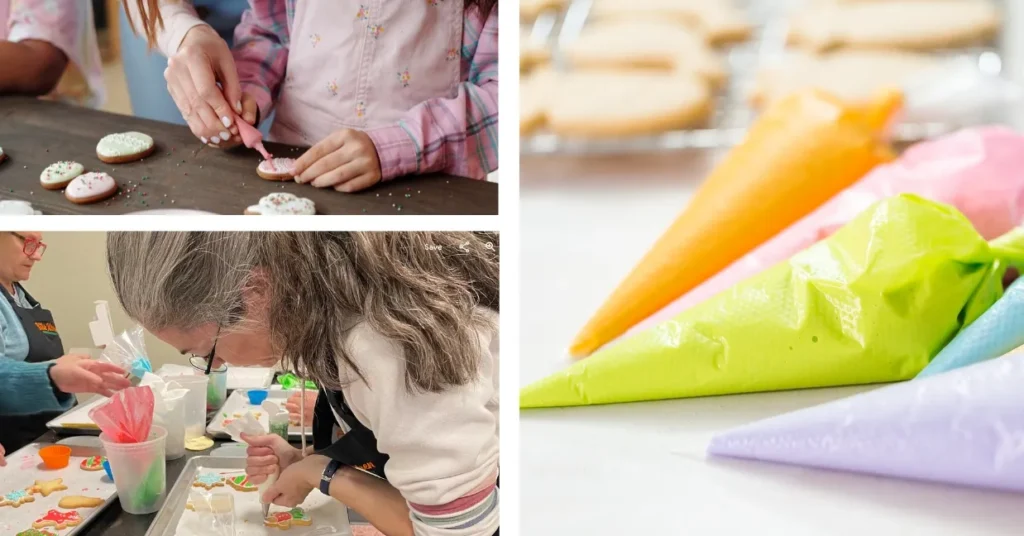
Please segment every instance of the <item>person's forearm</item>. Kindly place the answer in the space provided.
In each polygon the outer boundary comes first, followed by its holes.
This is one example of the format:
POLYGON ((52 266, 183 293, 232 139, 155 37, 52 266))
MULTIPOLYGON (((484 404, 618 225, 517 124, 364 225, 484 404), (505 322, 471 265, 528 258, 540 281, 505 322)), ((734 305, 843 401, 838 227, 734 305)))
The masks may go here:
POLYGON ((386 536, 414 536, 408 505, 398 490, 385 481, 350 467, 341 467, 331 482, 330 495, 359 514, 386 536))
POLYGON ((55 394, 48 370, 53 363, 31 363, 0 357, 0 414, 28 414, 46 411, 59 411, 67 409, 74 403, 74 396, 60 401, 55 394))
POLYGON ((4 66, 0 71, 0 94, 23 94, 35 96, 46 95, 54 89, 60 80, 67 65, 67 57, 61 50, 48 42, 35 40, 27 40, 18 42, 0 41, 0 65, 4 66))

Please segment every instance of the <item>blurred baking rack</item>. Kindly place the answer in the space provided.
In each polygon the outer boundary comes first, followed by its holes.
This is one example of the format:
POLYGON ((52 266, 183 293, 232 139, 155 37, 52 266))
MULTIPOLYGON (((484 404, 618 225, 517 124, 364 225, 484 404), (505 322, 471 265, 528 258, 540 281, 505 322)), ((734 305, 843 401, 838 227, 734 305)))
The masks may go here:
MULTIPOLYGON (((803 0, 735 0, 735 6, 747 15, 752 27, 751 35, 747 40, 715 48, 726 62, 729 75, 727 83, 714 95, 714 110, 707 127, 663 132, 650 135, 619 138, 568 138, 541 130, 521 137, 520 152, 526 156, 563 154, 629 154, 690 149, 725 149, 739 143, 757 114, 748 99, 761 69, 783 60, 787 50, 788 19, 793 10, 804 4, 803 0)), ((557 71, 567 71, 570 67, 562 53, 562 48, 577 38, 586 26, 594 0, 571 0, 563 11, 548 9, 531 22, 525 22, 523 36, 536 43, 544 43, 550 47, 552 67, 557 71)), ((908 143, 932 137, 955 130, 958 126, 942 123, 899 123, 892 128, 892 140, 897 143, 908 143)), ((1004 69, 1000 45, 933 51, 941 56, 964 56, 975 58, 986 73, 999 74, 1004 69)), ((1006 17, 1005 0, 993 0, 1006 17)), ((1002 35, 1008 33, 1009 20, 1004 20, 1002 35)), ((1005 40, 1001 37, 995 41, 1000 44, 1005 40)))

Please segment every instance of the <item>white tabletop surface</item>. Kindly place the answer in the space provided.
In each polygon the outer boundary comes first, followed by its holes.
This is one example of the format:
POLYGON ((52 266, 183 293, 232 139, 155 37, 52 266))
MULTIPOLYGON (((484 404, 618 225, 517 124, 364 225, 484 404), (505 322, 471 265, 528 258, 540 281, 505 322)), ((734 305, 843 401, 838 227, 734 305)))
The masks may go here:
MULTIPOLYGON (((950 536, 1024 534, 1024 496, 996 493, 753 462, 706 460, 704 451, 712 434, 747 422, 835 399, 868 388, 854 387, 554 410, 531 410, 521 413, 521 533, 533 536, 562 535, 729 535, 842 536, 851 535, 950 536)), ((588 178, 572 166, 548 166, 544 173, 533 174, 524 162, 521 198, 522 253, 520 382, 524 385, 566 365, 564 350, 576 332, 683 206, 697 183, 683 171, 660 179, 616 177, 588 178)))

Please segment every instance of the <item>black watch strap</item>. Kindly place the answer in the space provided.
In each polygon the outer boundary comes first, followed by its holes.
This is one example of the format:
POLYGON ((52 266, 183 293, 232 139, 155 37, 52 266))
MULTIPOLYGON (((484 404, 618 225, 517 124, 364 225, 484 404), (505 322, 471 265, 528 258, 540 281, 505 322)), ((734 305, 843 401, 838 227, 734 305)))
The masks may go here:
POLYGON ((331 460, 325 468, 323 472, 319 488, 324 495, 330 496, 329 490, 331 482, 335 474, 342 464, 335 460, 331 460))

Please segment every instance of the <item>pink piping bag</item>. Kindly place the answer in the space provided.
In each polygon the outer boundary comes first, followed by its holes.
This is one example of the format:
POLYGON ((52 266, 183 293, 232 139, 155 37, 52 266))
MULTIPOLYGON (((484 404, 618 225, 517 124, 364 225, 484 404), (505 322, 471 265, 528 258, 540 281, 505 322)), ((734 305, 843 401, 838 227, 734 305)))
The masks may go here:
POLYGON ((272 161, 272 156, 265 148, 262 142, 263 138, 262 133, 239 116, 236 116, 235 122, 244 145, 249 148, 255 149, 263 156, 265 160, 272 161))
POLYGON ((1024 218, 1024 136, 1004 127, 981 127, 964 130, 912 146, 895 162, 882 165, 811 213, 699 286, 632 328, 624 337, 646 330, 764 270, 788 258, 830 235, 868 207, 882 199, 901 193, 913 193, 934 201, 952 205, 969 218, 981 235, 990 240, 1007 232, 1024 218))
POLYGON ((1005 357, 980 363, 931 377, 892 385, 844 399, 774 417, 728 431, 713 438, 708 449, 710 455, 741 458, 1009 491, 1024 492, 1024 382, 1024 353, 1013 353, 1005 357))

